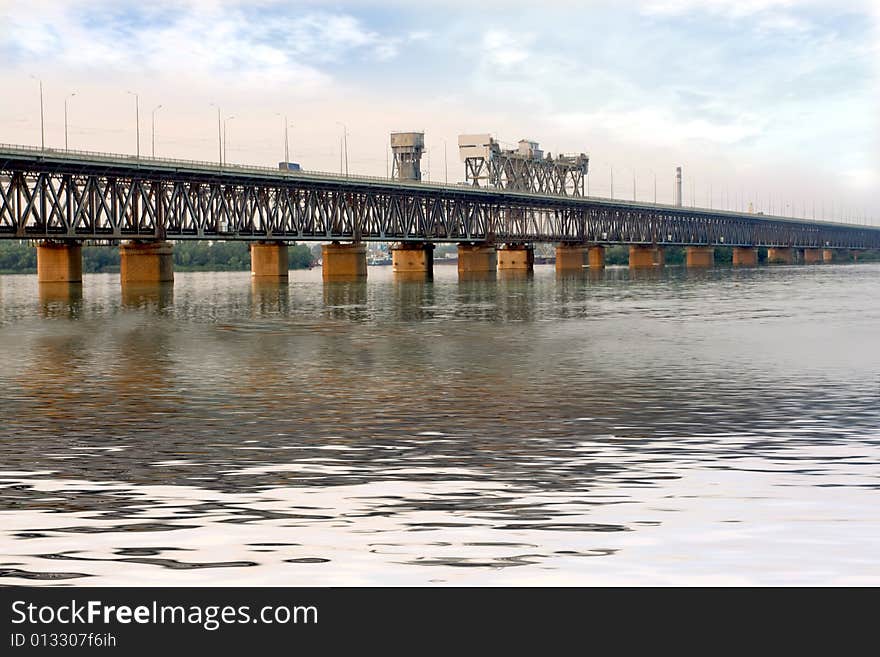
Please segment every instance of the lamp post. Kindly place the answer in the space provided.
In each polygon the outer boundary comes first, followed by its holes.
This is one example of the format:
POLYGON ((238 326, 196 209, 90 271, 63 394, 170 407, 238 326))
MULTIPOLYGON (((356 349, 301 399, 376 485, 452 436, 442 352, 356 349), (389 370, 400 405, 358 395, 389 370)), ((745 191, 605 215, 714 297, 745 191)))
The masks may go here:
POLYGON ((448 152, 447 143, 446 139, 443 139, 444 149, 444 167, 445 179, 445 183, 447 186, 449 182, 448 177, 448 152))
POLYGON ((347 177, 349 173, 348 158, 348 153, 347 140, 348 132, 347 127, 343 122, 335 122, 343 128, 342 149, 344 153, 344 172, 347 177))
POLYGON ((75 91, 64 98, 64 123, 65 145, 65 150, 69 150, 68 141, 68 100, 73 97, 77 95, 75 91))
POLYGON ((610 196, 612 200, 614 198, 613 181, 613 166, 610 166, 610 196))
POLYGON ((155 158, 155 120, 156 112, 163 107, 161 104, 153 108, 151 115, 151 157, 155 158))
POLYGON ((135 97, 136 105, 136 155, 139 160, 140 155, 139 114, 139 97, 137 93, 130 91, 125 92, 132 95, 135 97))
POLYGON ((29 77, 38 81, 39 85, 40 107, 41 142, 41 149, 45 151, 45 133, 44 112, 43 89, 43 84, 41 79, 36 77, 34 74, 29 77))
POLYGON ((280 113, 276 111, 275 115, 283 119, 283 128, 284 150, 284 156, 285 168, 290 160, 289 135, 288 128, 294 125, 288 121, 288 116, 280 113))
POLYGON ((211 102, 211 107, 216 107, 217 111, 218 142, 218 160, 221 167, 223 166, 223 150, 222 127, 221 110, 219 106, 211 102))

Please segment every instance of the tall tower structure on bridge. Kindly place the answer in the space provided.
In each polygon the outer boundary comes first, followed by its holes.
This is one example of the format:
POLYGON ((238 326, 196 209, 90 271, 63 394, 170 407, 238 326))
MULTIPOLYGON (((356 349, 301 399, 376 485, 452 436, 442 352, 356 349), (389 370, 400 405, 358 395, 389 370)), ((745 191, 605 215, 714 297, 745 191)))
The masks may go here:
POLYGON ((674 205, 680 207, 683 205, 682 198, 682 167, 678 166, 680 167, 676 167, 675 183, 674 192, 674 205))
POLYGON ((420 164, 425 142, 423 132, 393 132, 390 136, 390 142, 393 156, 392 179, 420 181, 422 177, 420 164))
POLYGON ((475 186, 484 186, 510 190, 581 197, 585 195, 585 182, 590 158, 584 153, 566 155, 562 154, 555 158, 541 150, 537 142, 524 139, 519 141, 516 149, 505 150, 490 134, 459 135, 458 141, 460 158, 464 164, 467 182, 475 186))
MULTIPOLYGON (((392 179, 404 181, 418 181, 422 180, 421 159, 425 144, 423 132, 394 132, 389 136, 393 156, 392 179)), ((429 241, 421 242, 408 242, 404 241, 393 245, 391 249, 392 261, 392 268, 395 274, 409 278, 422 279, 431 278, 433 274, 433 245, 429 241)))

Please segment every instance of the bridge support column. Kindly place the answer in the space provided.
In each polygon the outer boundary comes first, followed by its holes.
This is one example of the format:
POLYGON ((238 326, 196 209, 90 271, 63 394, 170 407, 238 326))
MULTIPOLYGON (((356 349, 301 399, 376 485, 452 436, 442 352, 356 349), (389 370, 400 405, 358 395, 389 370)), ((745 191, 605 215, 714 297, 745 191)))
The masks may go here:
POLYGON ((688 246, 686 249, 686 266, 689 268, 709 268, 714 266, 714 247, 708 246, 688 246))
POLYGON ((534 247, 530 245, 512 244, 503 244, 497 251, 496 257, 497 261, 497 267, 499 271, 511 270, 516 271, 532 271, 534 264, 534 247))
POLYGON ((605 247, 600 245, 590 245, 587 250, 587 263, 590 269, 593 270, 603 269, 605 266, 605 247))
POLYGON ((80 283, 82 279, 82 246, 78 243, 41 242, 37 247, 37 270, 39 283, 80 283))
POLYGON ((794 260, 794 253, 792 248, 788 247, 779 247, 775 248, 768 248, 767 260, 769 263, 784 264, 793 264, 794 260))
POLYGON ((757 248, 751 247, 733 247, 732 262, 733 266, 754 267, 758 265, 758 252, 757 248))
POLYGON ((336 242, 322 246, 322 275, 324 281, 361 279, 367 276, 366 248, 363 243, 342 244, 336 242))
POLYGON ((120 245, 120 276, 122 284, 149 284, 173 281, 173 249, 171 243, 164 242, 128 242, 120 245))
POLYGON ((258 242, 250 244, 251 272, 253 278, 282 280, 288 279, 288 244, 281 242, 258 242))
POLYGON ((629 259, 628 264, 630 269, 637 269, 652 268, 656 266, 661 267, 665 265, 665 258, 662 248, 654 246, 638 245, 631 245, 629 251, 629 259))
POLYGON ((473 245, 463 244, 458 245, 458 268, 459 274, 481 273, 492 272, 496 271, 497 265, 497 255, 494 245, 480 244, 473 245))
POLYGON ((805 248, 803 251, 803 260, 804 264, 817 264, 822 262, 822 251, 817 248, 805 248))
POLYGON ((557 272, 570 271, 581 271, 586 263, 586 247, 579 245, 565 244, 563 243, 556 246, 556 260, 555 267, 557 272))
POLYGON ((433 244, 427 243, 415 243, 405 242, 396 244, 391 248, 392 258, 392 269, 395 274, 400 274, 406 277, 418 277, 431 278, 433 274, 433 244))
POLYGON ((822 259, 824 263, 829 263, 833 262, 834 258, 834 251, 831 249, 823 249, 822 254, 822 259))

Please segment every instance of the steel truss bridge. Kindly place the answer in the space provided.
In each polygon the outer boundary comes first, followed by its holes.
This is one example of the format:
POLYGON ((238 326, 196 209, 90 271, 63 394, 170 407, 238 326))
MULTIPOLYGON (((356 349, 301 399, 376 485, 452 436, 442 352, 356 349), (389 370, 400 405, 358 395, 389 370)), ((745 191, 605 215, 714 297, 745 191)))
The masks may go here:
POLYGON ((542 194, 459 185, 450 185, 239 166, 0 145, 0 238, 42 240, 185 240, 459 242, 522 243, 540 242, 671 245, 704 245, 868 249, 880 248, 880 228, 706 209, 629 202, 600 198, 542 194))

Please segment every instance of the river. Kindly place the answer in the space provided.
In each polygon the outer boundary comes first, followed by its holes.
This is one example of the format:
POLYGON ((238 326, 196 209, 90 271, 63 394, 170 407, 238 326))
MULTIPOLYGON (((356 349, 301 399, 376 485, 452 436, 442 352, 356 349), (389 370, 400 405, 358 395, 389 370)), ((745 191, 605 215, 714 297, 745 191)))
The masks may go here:
POLYGON ((289 285, 254 285, 248 273, 177 273, 173 289, 121 291, 117 275, 86 274, 81 295, 39 288, 35 276, 0 276, 0 585, 333 585, 880 584, 880 264, 853 264, 641 273, 615 267, 594 276, 557 277, 551 266, 537 266, 533 277, 459 281, 454 266, 438 265, 433 283, 394 280, 389 267, 370 267, 368 282, 322 284, 320 270, 292 272, 289 285))

